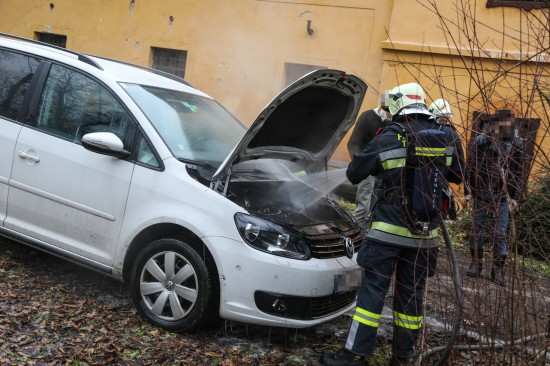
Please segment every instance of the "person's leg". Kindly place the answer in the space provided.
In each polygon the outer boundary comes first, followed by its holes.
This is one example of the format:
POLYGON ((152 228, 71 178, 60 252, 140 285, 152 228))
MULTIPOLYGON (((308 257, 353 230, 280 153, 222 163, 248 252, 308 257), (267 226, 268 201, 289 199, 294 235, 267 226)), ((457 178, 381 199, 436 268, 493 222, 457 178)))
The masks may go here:
POLYGON ((396 260, 399 253, 399 248, 374 242, 366 242, 366 250, 363 254, 364 261, 358 259, 358 263, 362 265, 365 269, 363 286, 359 289, 356 309, 345 346, 349 350, 358 354, 368 356, 372 354, 374 347, 375 339, 384 303, 385 297, 390 286, 396 260))
POLYGON ((471 257, 471 262, 468 270, 466 274, 471 277, 476 277, 481 273, 483 264, 484 229, 487 217, 487 203, 478 199, 474 199, 474 216, 471 228, 469 241, 469 245, 471 257))
POLYGON ((427 276, 429 272, 435 270, 437 255, 437 248, 429 249, 403 249, 397 263, 395 273, 394 316, 394 326, 392 352, 392 359, 394 364, 406 364, 414 354, 414 350, 422 323, 424 291, 427 276))
POLYGON ((509 222, 509 215, 510 213, 508 201, 504 199, 498 203, 498 207, 496 209, 495 221, 494 225, 495 231, 495 237, 493 249, 493 254, 496 256, 506 256, 507 252, 506 241, 507 243, 507 229, 509 222))
POLYGON ((324 365, 353 365, 352 356, 357 355, 368 357, 373 354, 375 343, 376 335, 382 312, 385 297, 390 286, 396 259, 400 249, 395 247, 366 241, 358 256, 358 262, 364 269, 364 282, 358 293, 357 304, 344 349, 333 355, 323 354, 319 362, 324 365))
POLYGON ((502 199, 496 208, 494 227, 494 239, 492 251, 493 257, 493 269, 491 272, 491 279, 503 287, 505 284, 505 275, 504 268, 507 256, 506 240, 508 223, 509 223, 509 205, 507 200, 502 199))

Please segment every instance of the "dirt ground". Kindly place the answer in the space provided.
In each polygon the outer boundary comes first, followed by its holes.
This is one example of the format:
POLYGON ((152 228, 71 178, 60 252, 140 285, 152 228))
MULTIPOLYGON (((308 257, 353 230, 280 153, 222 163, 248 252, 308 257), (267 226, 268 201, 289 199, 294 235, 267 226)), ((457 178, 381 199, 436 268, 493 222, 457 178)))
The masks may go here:
MULTIPOLYGON (((348 315, 312 328, 298 330, 253 326, 226 320, 192 334, 174 334, 146 324, 136 314, 127 291, 118 281, 4 239, 0 240, 0 365, 307 365, 317 365, 321 353, 338 349, 345 341, 350 320, 348 315)), ((463 309, 462 328, 451 356, 451 365, 541 365, 550 364, 543 351, 549 352, 550 338, 539 335, 550 330, 550 279, 515 270, 511 263, 508 267, 508 284, 504 288, 491 282, 486 271, 477 279, 461 276, 463 309), (468 345, 474 349, 463 349, 468 345), (483 348, 475 349, 481 343, 483 348)), ((419 346, 419 354, 444 346, 448 342, 450 326, 456 313, 454 285, 448 253, 443 249, 440 253, 437 274, 430 278, 426 300, 426 318, 419 346)), ((373 361, 375 365, 387 364, 391 338, 391 312, 388 307, 384 313, 378 339, 379 348, 373 361)), ((422 358, 421 365, 435 364, 442 352, 436 352, 422 358)), ((459 266, 462 274, 466 271, 468 258, 458 252, 459 266)), ((391 295, 385 302, 391 304, 391 295)))

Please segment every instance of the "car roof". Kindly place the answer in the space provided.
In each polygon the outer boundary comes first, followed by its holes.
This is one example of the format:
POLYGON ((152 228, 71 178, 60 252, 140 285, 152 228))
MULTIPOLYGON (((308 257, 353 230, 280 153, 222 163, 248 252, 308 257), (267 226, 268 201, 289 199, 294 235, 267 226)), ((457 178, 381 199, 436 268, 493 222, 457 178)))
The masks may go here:
POLYGON ((194 88, 182 79, 174 76, 170 74, 166 75, 159 75, 157 70, 150 69, 139 65, 133 65, 115 60, 107 59, 90 55, 90 58, 98 63, 103 69, 105 73, 109 74, 111 78, 118 82, 129 83, 133 83, 143 85, 147 85, 183 91, 208 97, 206 94, 194 88))
POLYGON ((182 78, 157 70, 152 69, 139 65, 130 64, 124 62, 80 53, 59 47, 21 37, 0 33, 0 48, 6 48, 13 49, 28 54, 70 65, 79 69, 90 72, 102 78, 108 78, 115 82, 133 83, 142 85, 146 85, 182 91, 190 93, 196 94, 210 98, 208 95, 194 88, 182 78))

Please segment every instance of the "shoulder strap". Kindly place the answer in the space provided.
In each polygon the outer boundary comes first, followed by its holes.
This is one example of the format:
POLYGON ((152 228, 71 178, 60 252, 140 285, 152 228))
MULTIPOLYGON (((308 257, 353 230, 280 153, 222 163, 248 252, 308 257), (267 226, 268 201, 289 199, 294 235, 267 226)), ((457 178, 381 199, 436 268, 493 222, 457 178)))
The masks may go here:
POLYGON ((408 132, 408 131, 401 123, 397 122, 391 122, 391 123, 387 125, 384 129, 385 130, 390 130, 394 132, 406 135, 408 132))
POLYGON ((386 126, 386 129, 391 129, 400 132, 404 132, 408 131, 406 129, 401 123, 397 122, 392 122, 386 126))

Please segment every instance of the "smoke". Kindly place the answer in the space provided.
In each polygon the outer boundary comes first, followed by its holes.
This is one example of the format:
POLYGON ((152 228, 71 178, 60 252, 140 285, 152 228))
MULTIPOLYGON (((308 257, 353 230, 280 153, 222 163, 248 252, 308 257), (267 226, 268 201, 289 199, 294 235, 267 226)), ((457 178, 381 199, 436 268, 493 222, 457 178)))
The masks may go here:
POLYGON ((295 204, 300 203, 304 206, 310 206, 316 203, 320 198, 329 196, 336 188, 347 180, 346 173, 346 169, 335 169, 311 174, 310 174, 300 178, 306 185, 300 192, 293 192, 293 199, 295 204))
POLYGON ((296 225, 304 225, 314 222, 321 222, 335 220, 341 218, 339 211, 326 202, 326 198, 330 198, 331 192, 337 187, 346 181, 345 169, 335 169, 306 175, 302 167, 292 162, 269 159, 259 159, 235 164, 233 174, 233 180, 231 184, 229 198, 249 211, 265 216, 277 217, 278 220, 296 225))
POLYGON ((310 174, 301 179, 310 186, 314 188, 322 193, 326 196, 331 192, 338 186, 346 181, 346 168, 336 169, 310 174))

